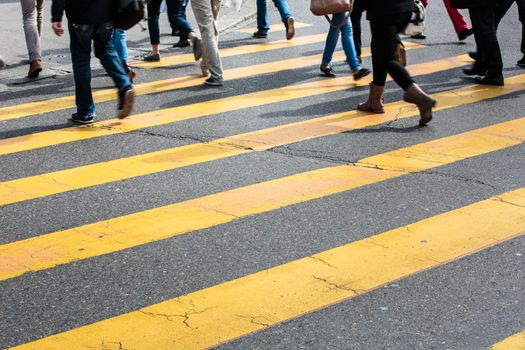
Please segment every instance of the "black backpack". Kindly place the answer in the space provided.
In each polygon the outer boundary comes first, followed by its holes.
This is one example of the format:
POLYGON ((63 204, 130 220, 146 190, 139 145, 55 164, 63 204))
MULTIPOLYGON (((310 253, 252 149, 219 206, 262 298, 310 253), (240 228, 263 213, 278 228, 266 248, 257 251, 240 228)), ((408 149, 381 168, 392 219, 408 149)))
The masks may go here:
POLYGON ((145 5, 144 0, 118 0, 118 4, 119 4, 116 16, 114 20, 114 27, 118 29, 127 30, 131 28, 140 22, 144 18, 145 10, 145 5))

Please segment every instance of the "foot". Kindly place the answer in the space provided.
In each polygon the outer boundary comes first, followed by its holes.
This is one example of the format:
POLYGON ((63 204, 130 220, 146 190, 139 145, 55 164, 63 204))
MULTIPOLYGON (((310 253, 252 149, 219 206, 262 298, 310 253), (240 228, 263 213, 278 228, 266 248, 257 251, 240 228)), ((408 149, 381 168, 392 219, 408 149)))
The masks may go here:
POLYGON ((410 36, 410 38, 415 39, 423 40, 426 39, 426 35, 423 34, 423 33, 420 33, 410 36))
POLYGON ((192 40, 192 47, 195 61, 197 61, 202 58, 202 43, 201 39, 196 36, 194 36, 192 40))
POLYGON ((125 61, 123 62, 124 68, 125 70, 128 75, 128 76, 132 83, 136 77, 136 73, 128 63, 129 62, 125 61))
POLYGON ((188 39, 180 39, 179 42, 173 45, 173 48, 184 48, 190 46, 190 43, 188 39))
POLYGON ((264 39, 262 38, 267 38, 268 34, 266 33, 262 33, 258 31, 257 31, 253 33, 253 37, 255 38, 264 39))
POLYGON ((478 84, 484 85, 499 86, 504 86, 504 80, 503 76, 497 76, 491 77, 487 75, 487 76, 475 78, 475 82, 478 84))
POLYGON ((210 76, 209 78, 205 80, 204 84, 207 86, 219 87, 224 85, 224 81, 223 78, 210 76))
POLYGON ((525 68, 525 54, 524 57, 518 61, 517 62, 517 66, 524 68, 525 68))
POLYGON ((336 75, 331 66, 327 65, 321 65, 320 67, 320 71, 327 77, 333 78, 337 76, 336 75))
POLYGON ((371 71, 365 68, 361 68, 359 69, 353 73, 353 77, 355 81, 357 81, 367 76, 371 73, 371 71))
POLYGON ((459 32, 458 34, 458 38, 460 41, 464 41, 467 38, 473 34, 473 30, 470 28, 466 28, 459 32))
POLYGON ((295 28, 294 26, 295 22, 293 17, 289 17, 286 22, 285 24, 286 30, 286 38, 287 40, 291 40, 295 35, 295 28))
POLYGON ((118 109, 118 113, 117 116, 119 119, 123 119, 130 115, 133 108, 135 96, 135 92, 131 86, 126 87, 123 91, 119 93, 118 109))
POLYGON ((171 35, 174 36, 180 36, 180 31, 177 29, 172 29, 172 31, 171 35))
POLYGON ((36 59, 36 60, 31 61, 29 70, 28 74, 28 78, 33 78, 31 79, 37 78, 42 70, 41 60, 40 59, 36 59))
POLYGON ((160 54, 158 53, 151 53, 147 55, 142 59, 147 62, 160 62, 160 54))
POLYGON ((472 68, 467 68, 463 69, 463 73, 468 76, 483 76, 486 74, 486 70, 481 69, 474 67, 470 67, 472 68))
POLYGON ((206 67, 201 66, 201 72, 203 77, 209 77, 210 73, 210 70, 206 67))
POLYGON ((468 54, 471 59, 476 60, 479 58, 477 51, 469 51, 468 54))
POLYGON ((92 114, 82 114, 77 112, 72 115, 70 119, 71 120, 76 123, 81 124, 90 124, 94 122, 94 115, 92 114))

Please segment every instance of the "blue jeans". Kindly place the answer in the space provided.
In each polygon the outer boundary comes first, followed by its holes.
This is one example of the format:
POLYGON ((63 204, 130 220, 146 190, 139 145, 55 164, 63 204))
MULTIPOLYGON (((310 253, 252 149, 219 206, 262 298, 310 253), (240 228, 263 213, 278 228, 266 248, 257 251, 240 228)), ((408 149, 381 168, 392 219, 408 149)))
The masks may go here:
POLYGON ((173 0, 173 9, 170 13, 170 22, 172 22, 176 29, 180 30, 180 39, 187 39, 189 33, 193 31, 193 29, 186 16, 186 8, 189 0, 173 0))
POLYGON ((124 69, 123 65, 114 48, 112 36, 113 32, 113 28, 111 24, 102 24, 96 25, 90 24, 84 25, 80 25, 69 23, 68 25, 70 36, 70 45, 74 76, 77 112, 83 115, 94 114, 95 110, 91 87, 91 69, 90 65, 91 53, 91 46, 93 41, 95 55, 100 61, 107 72, 113 80, 120 94, 128 87, 132 85, 130 80, 124 69))
POLYGON ((349 18, 346 21, 345 25, 340 29, 336 26, 341 24, 345 19, 349 13, 340 13, 338 14, 334 14, 332 20, 332 25, 330 27, 326 41, 325 47, 322 60, 322 65, 329 65, 332 60, 335 49, 339 40, 339 34, 341 33, 343 47, 347 60, 352 71, 360 70, 361 66, 358 59, 354 42, 351 22, 349 18))
POLYGON ((126 62, 128 61, 128 57, 126 39, 126 34, 124 30, 119 29, 115 29, 113 33, 113 42, 115 50, 118 56, 121 60, 121 61, 126 62))
MULTIPOLYGON (((269 19, 267 7, 267 0, 257 0, 257 23, 258 33, 263 34, 267 34, 270 28, 269 23, 269 19)), ((287 0, 273 0, 273 1, 279 12, 283 23, 286 23, 288 19, 291 15, 290 10, 286 1, 287 0)))

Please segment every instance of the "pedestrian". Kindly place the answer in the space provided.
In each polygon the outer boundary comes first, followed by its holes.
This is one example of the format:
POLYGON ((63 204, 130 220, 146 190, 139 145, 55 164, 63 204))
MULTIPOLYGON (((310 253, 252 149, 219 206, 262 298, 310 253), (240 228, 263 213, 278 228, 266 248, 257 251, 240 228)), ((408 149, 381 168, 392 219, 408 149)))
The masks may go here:
POLYGON ((395 59, 395 51, 396 37, 407 25, 410 21, 413 9, 413 0, 365 0, 367 17, 370 22, 372 37, 372 48, 373 80, 370 84, 370 88, 368 100, 358 106, 358 110, 375 113, 384 113, 383 98, 384 90, 387 74, 391 75, 394 81, 405 91, 404 100, 410 103, 416 104, 420 112, 419 126, 426 125, 432 118, 432 110, 436 103, 434 99, 428 95, 417 85, 404 67, 395 59))
MULTIPOLYGON (((469 27, 464 17, 458 9, 451 6, 450 0, 443 0, 446 9, 449 17, 453 25, 455 31, 458 37, 458 41, 463 41, 473 34, 473 30, 469 27)), ((422 33, 410 36, 411 38, 418 39, 426 39, 426 36, 422 33)), ((425 8, 428 6, 428 0, 421 0, 421 2, 425 8)))
POLYGON ((522 55, 523 55, 521 59, 517 61, 517 66, 525 68, 525 0, 502 0, 499 4, 496 9, 496 29, 497 29, 502 19, 506 14, 514 2, 516 2, 518 9, 519 17, 522 27, 521 50, 522 55))
POLYGON ((473 27, 474 35, 478 50, 475 62, 472 67, 462 70, 467 75, 472 76, 476 76, 475 81, 479 84, 500 86, 504 85, 502 57, 496 31, 496 1, 492 0, 452 0, 452 6, 456 8, 468 8, 473 27))
POLYGON ((23 18, 23 25, 30 64, 29 65, 28 78, 37 78, 42 70, 41 55, 41 41, 40 39, 42 31, 43 14, 44 0, 20 0, 23 18))
POLYGON ((336 76, 334 71, 330 64, 341 33, 342 44, 346 57, 346 61, 349 65, 352 72, 354 80, 358 80, 370 74, 369 70, 362 67, 355 49, 352 30, 352 25, 347 12, 339 13, 333 15, 326 41, 320 69, 325 76, 332 77, 336 76))
POLYGON ((123 66, 132 83, 136 77, 136 73, 129 64, 128 59, 128 52, 126 38, 126 32, 121 29, 114 29, 113 36, 113 42, 115 50, 118 56, 122 62, 123 66))
POLYGON ((113 39, 113 28, 112 23, 117 11, 118 0, 93 0, 88 3, 74 0, 52 0, 52 28, 57 36, 63 35, 65 30, 62 22, 64 10, 68 18, 68 27, 70 39, 70 47, 75 85, 75 92, 77 111, 71 118, 75 123, 88 124, 94 122, 95 108, 91 87, 91 70, 90 63, 92 42, 94 45, 95 56, 99 59, 106 71, 111 76, 118 91, 119 102, 117 116, 121 119, 127 117, 132 111, 135 96, 131 81, 125 71, 123 65, 114 48, 113 39))
POLYGON ((189 0, 173 0, 172 22, 175 29, 179 34, 179 42, 172 47, 176 47, 183 48, 190 45, 190 41, 193 41, 196 36, 193 29, 186 16, 186 8, 189 0))
MULTIPOLYGON (((268 32, 270 28, 269 21, 268 11, 267 6, 267 0, 256 0, 257 14, 257 31, 252 35, 256 38, 267 38, 268 32)), ((274 4, 280 13, 281 19, 285 27, 286 31, 286 39, 291 40, 295 35, 295 27, 294 25, 295 21, 291 13, 288 5, 286 0, 273 0, 274 4)))
POLYGON ((221 0, 191 0, 192 7, 195 18, 199 28, 202 39, 195 38, 193 44, 193 49, 195 60, 197 61, 202 58, 201 65, 202 74, 206 76, 209 75, 204 84, 208 86, 222 86, 224 82, 222 64, 219 52, 218 45, 219 36, 218 19, 221 4, 221 0))

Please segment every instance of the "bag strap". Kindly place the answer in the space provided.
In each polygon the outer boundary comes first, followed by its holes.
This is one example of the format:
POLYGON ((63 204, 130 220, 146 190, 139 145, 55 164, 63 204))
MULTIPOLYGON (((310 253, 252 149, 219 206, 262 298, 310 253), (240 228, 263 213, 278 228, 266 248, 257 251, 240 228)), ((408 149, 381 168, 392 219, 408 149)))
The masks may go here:
POLYGON ((331 26, 335 28, 342 29, 346 24, 350 17, 350 11, 348 14, 342 22, 341 24, 337 25, 336 25, 332 22, 334 21, 330 19, 328 15, 324 15, 324 16, 330 24, 331 26))

